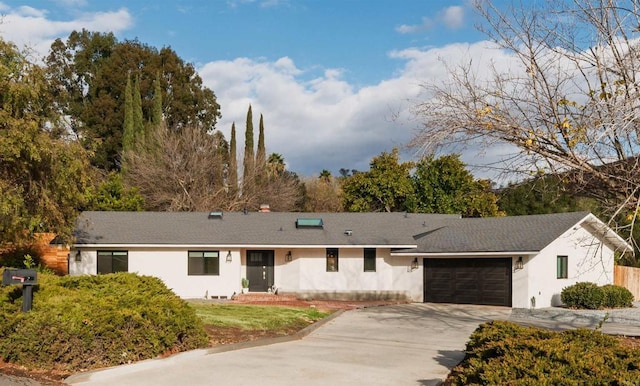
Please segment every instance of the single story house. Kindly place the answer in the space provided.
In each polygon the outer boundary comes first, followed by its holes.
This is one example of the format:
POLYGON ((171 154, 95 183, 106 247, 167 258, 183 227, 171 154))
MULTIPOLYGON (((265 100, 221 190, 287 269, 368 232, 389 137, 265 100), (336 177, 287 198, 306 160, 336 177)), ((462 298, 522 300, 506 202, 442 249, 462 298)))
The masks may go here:
POLYGON ((613 282, 614 253, 632 252, 632 247, 605 224, 588 212, 490 218, 462 218, 456 215, 401 213, 345 213, 209 212, 93 212, 83 212, 78 220, 69 260, 69 275, 97 274, 126 271, 159 277, 182 298, 227 298, 242 291, 242 279, 248 279, 248 292, 292 293, 302 298, 399 299, 411 301, 498 305, 522 308, 546 307, 559 304, 560 291, 565 287, 581 281, 609 284, 613 282))

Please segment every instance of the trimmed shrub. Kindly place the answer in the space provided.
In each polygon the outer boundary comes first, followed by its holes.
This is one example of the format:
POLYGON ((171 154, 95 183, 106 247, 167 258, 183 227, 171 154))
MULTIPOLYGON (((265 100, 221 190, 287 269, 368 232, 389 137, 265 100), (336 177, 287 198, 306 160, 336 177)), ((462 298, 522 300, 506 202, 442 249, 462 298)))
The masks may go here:
POLYGON ((632 307, 632 303, 634 299, 633 294, 626 288, 622 286, 614 285, 605 285, 600 288, 603 292, 603 307, 608 308, 623 308, 632 307))
POLYGON ((580 385, 590 384, 634 384, 640 377, 640 350, 634 350, 623 346, 618 339, 592 330, 582 329, 559 332, 530 327, 524 327, 505 321, 494 321, 480 326, 472 335, 467 347, 467 355, 464 361, 454 369, 448 381, 455 385, 476 385, 499 384, 520 385, 545 384, 580 385))
POLYGON ((596 284, 588 282, 580 282, 564 288, 561 293, 561 301, 569 307, 583 309, 598 309, 602 307, 604 298, 604 294, 601 288, 596 285, 596 284))
POLYGON ((625 287, 614 285, 606 285, 599 287, 596 284, 588 282, 580 282, 564 288, 561 293, 561 301, 570 308, 587 309, 616 308, 622 308, 631 307, 634 299, 633 294, 625 287))
POLYGON ((118 365, 157 356, 206 346, 208 339, 201 322, 191 307, 167 288, 160 279, 128 273, 118 273, 107 275, 72 277, 60 277, 44 274, 39 275, 39 285, 34 292, 33 309, 28 313, 21 313, 21 299, 15 296, 19 288, 4 287, 0 292, 0 352, 4 361, 13 362, 29 367, 50 368, 65 371, 74 371, 118 365))

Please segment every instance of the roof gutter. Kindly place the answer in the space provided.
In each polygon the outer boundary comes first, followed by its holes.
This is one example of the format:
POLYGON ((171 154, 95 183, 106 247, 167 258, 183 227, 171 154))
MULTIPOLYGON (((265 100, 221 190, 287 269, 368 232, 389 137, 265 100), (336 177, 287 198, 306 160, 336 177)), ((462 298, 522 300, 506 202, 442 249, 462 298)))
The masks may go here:
POLYGON ((472 257, 480 256, 484 257, 507 256, 533 256, 538 255, 539 251, 485 251, 481 252, 413 252, 391 252, 390 255, 393 256, 400 256, 423 257, 467 257, 474 256, 472 257))
POLYGON ((231 249, 246 248, 253 248, 290 249, 307 249, 330 248, 354 249, 367 248, 392 248, 407 249, 416 248, 417 245, 396 245, 354 244, 322 244, 314 245, 306 244, 302 245, 292 244, 73 244, 71 248, 76 249, 118 248, 151 248, 174 249, 203 248, 231 249))

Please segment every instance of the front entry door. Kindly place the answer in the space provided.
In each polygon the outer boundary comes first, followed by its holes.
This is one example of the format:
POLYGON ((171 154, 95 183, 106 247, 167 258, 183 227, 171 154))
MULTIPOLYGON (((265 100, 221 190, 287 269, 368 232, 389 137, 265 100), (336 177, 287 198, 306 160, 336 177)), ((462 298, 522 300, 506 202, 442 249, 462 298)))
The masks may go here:
POLYGON ((267 292, 274 284, 274 250, 249 250, 247 253, 247 278, 249 281, 249 292, 267 292))

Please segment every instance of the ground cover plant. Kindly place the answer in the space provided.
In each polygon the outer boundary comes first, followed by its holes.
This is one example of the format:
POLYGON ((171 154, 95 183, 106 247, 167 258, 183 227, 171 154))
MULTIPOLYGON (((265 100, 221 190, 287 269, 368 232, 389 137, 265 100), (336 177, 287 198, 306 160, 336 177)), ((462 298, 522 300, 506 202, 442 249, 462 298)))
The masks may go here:
POLYGON ((640 350, 626 345, 622 339, 593 330, 581 329, 559 332, 537 328, 520 326, 506 321, 496 321, 482 324, 471 336, 466 348, 467 355, 464 361, 454 369, 446 384, 453 385, 475 385, 498 384, 521 385, 544 384, 583 385, 635 384, 640 378, 640 350))
POLYGON ((254 340, 259 338, 289 335, 297 332, 311 324, 327 316, 331 313, 310 307, 303 308, 297 307, 265 306, 240 304, 229 304, 194 301, 188 302, 195 310, 198 317, 202 320, 209 335, 211 345, 223 344, 254 340))
POLYGON ((157 278, 129 273, 118 273, 106 275, 71 277, 59 277, 47 274, 39 274, 39 284, 34 292, 33 309, 27 313, 21 312, 22 299, 20 286, 9 286, 0 288, 0 351, 2 361, 33 368, 72 372, 117 365, 206 346, 208 341, 203 325, 193 309, 183 300, 178 297, 157 278))

